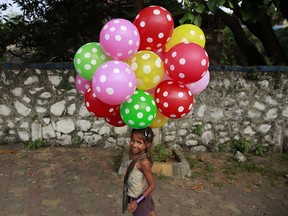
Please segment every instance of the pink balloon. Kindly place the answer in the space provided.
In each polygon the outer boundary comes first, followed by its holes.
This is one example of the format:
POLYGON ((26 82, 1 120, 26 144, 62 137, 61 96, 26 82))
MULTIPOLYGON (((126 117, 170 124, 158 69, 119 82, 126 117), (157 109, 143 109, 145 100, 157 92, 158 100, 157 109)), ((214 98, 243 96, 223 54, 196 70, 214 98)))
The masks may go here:
POLYGON ((105 24, 100 33, 100 44, 105 54, 113 59, 118 60, 123 60, 127 59, 131 57, 138 51, 140 44, 140 36, 138 31, 135 25, 129 21, 125 19, 118 18, 111 20, 105 24))
POLYGON ((199 94, 204 91, 207 87, 209 83, 210 79, 210 74, 208 70, 203 77, 198 81, 193 83, 187 84, 186 86, 192 93, 192 94, 196 95, 199 94))
POLYGON ((88 80, 87 80, 79 75, 78 73, 76 76, 76 80, 75 82, 76 88, 81 94, 85 94, 85 93, 92 85, 92 81, 88 80))
POLYGON ((208 69, 209 65, 209 60, 208 55, 204 48, 199 45, 195 43, 184 42, 176 45, 171 48, 166 54, 166 58, 164 62, 165 68, 168 74, 172 79, 182 83, 187 84, 194 82, 196 82, 202 78, 205 74, 208 69))
POLYGON ((92 81, 92 86, 93 90, 99 99, 103 102, 107 104, 114 105, 120 104, 124 102, 130 98, 133 94, 136 88, 136 77, 134 72, 129 65, 124 62, 115 60, 110 60, 110 61, 103 63, 96 71, 93 76, 92 81))

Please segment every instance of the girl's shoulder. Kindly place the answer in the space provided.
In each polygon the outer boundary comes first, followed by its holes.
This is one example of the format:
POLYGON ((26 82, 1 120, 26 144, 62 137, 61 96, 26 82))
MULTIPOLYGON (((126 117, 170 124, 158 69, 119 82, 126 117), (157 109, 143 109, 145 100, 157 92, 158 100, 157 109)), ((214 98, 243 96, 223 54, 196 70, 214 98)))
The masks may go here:
POLYGON ((151 162, 147 157, 142 159, 137 163, 139 164, 139 168, 143 169, 141 168, 146 167, 151 167, 151 162))

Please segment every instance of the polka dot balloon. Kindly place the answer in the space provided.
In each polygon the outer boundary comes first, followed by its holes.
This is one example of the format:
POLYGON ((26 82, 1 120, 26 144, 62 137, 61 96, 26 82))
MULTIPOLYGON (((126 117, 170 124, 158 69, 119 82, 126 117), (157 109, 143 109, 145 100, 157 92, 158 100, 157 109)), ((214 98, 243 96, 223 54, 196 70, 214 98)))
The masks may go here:
POLYGON ((106 117, 110 116, 118 110, 119 110, 119 105, 111 105, 103 103, 96 95, 91 88, 89 88, 84 95, 84 102, 87 109, 91 114, 97 117, 106 117))
POLYGON ((185 85, 180 83, 173 80, 168 80, 161 82, 157 87, 155 93, 155 100, 159 111, 166 117, 174 119, 181 118, 187 115, 192 109, 194 98, 191 92, 185 85))
POLYGON ((133 22, 137 28, 139 32, 141 41, 140 40, 140 45, 139 50, 148 50, 157 52, 162 50, 167 42, 170 38, 172 34, 174 27, 174 21, 169 11, 162 7, 158 6, 150 6, 143 9, 138 13, 133 22))
POLYGON ((156 116, 157 110, 157 108, 155 102, 153 98, 150 94, 143 90, 140 90, 136 89, 134 93, 130 99, 128 99, 125 103, 121 104, 120 109, 120 113, 123 120, 129 127, 139 129, 147 127, 153 122, 156 116))
POLYGON ((78 49, 74 56, 74 66, 78 74, 82 77, 88 80, 92 80, 92 77, 98 67, 103 63, 109 60, 110 60, 110 58, 106 56, 101 47, 99 43, 93 42, 85 44, 78 49))
POLYGON ((175 28, 172 35, 171 39, 169 40, 165 46, 167 52, 174 46, 182 42, 192 42, 197 44, 204 48, 206 42, 206 38, 204 33, 202 30, 202 29, 195 25, 191 24, 184 24, 175 28))
POLYGON ((193 83, 187 84, 186 87, 191 91, 193 95, 197 95, 203 92, 207 87, 209 83, 210 79, 210 73, 208 70, 203 77, 198 81, 193 83))
POLYGON ((108 117, 105 118, 105 121, 110 125, 117 127, 121 127, 126 126, 125 122, 123 121, 121 116, 120 113, 120 109, 118 109, 118 110, 108 117))
POLYGON ((134 71, 136 76, 137 81, 136 88, 142 90, 148 90, 153 88, 157 86, 161 81, 163 77, 164 73, 164 64, 160 57, 155 53, 151 51, 138 51, 134 56, 127 61, 127 62, 131 67, 134 71))
POLYGON ((158 109, 157 112, 156 116, 154 120, 150 126, 152 128, 159 128, 166 124, 168 122, 169 118, 168 118, 162 114, 158 109))
POLYGON ((115 105, 120 104, 124 102, 132 96, 136 88, 136 77, 134 72, 128 64, 124 62, 115 60, 110 60, 99 67, 93 76, 92 82, 92 86, 93 90, 99 99, 103 102, 111 105, 115 105))
POLYGON ((185 42, 178 44, 173 47, 166 53, 166 57, 164 63, 166 72, 167 72, 170 78, 179 82, 187 84, 194 82, 196 82, 202 78, 205 74, 208 69, 209 65, 209 60, 208 55, 204 48, 199 45, 195 43, 185 42))
POLYGON ((131 57, 138 51, 140 44, 140 36, 138 31, 135 25, 126 19, 121 19, 120 18, 111 20, 105 24, 100 33, 100 43, 104 51, 107 55, 113 59, 118 60, 123 60, 127 59, 131 57))
POLYGON ((78 74, 76 76, 75 82, 76 88, 78 91, 79 92, 84 95, 84 94, 92 85, 92 81, 88 80, 85 79, 78 74))

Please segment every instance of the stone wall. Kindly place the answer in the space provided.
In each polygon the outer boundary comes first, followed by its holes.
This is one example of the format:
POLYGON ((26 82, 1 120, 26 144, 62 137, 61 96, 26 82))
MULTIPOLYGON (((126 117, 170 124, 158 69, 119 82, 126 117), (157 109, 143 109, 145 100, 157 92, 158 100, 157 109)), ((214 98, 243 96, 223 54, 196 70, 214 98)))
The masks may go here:
MULTIPOLYGON (((153 129, 157 135, 155 143, 162 143, 170 146, 177 145, 187 150, 196 151, 215 151, 232 148, 232 144, 235 140, 242 141, 248 141, 254 148, 258 145, 264 146, 273 151, 285 151, 288 140, 288 72, 271 72, 251 73, 210 70, 211 78, 208 88, 199 95, 195 95, 195 103, 191 114, 181 119, 174 120, 170 119, 167 124, 159 129, 153 129)), ((0 92, 0 144, 21 143, 29 143, 38 139, 45 140, 46 145, 77 145, 98 146, 106 148, 119 148, 129 142, 129 130, 127 126, 118 128, 108 125, 104 119, 92 116, 86 109, 83 96, 75 88, 75 72, 72 68, 68 69, 44 69, 26 68, 14 69, 1 69, 0 92)))

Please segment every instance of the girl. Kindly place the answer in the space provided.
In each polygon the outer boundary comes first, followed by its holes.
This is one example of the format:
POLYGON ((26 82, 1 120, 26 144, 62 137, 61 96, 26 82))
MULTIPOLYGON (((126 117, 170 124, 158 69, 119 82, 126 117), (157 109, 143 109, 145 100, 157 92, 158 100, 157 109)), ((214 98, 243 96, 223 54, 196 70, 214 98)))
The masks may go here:
POLYGON ((133 160, 137 161, 134 166, 128 178, 127 184, 128 188, 128 195, 130 198, 130 202, 127 207, 127 210, 135 216, 156 216, 155 208, 153 200, 151 194, 155 187, 155 183, 152 175, 151 168, 152 166, 151 151, 154 134, 151 128, 148 127, 143 129, 132 129, 131 135, 130 148, 130 152, 133 160))

